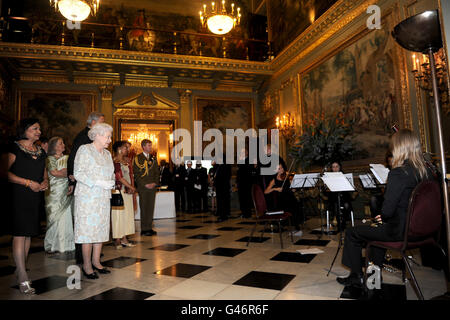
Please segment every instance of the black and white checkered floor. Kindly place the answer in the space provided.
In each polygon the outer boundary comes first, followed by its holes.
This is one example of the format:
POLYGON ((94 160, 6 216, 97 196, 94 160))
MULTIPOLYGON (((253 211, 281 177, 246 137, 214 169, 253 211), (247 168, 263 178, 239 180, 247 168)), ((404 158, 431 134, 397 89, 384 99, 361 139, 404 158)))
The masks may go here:
MULTIPOLYGON (((16 299, 45 300, 49 299, 98 300, 106 299, 159 300, 191 299, 208 300, 270 300, 274 299, 289 300, 325 300, 358 299, 360 293, 342 286, 335 281, 336 276, 345 276, 349 272, 340 263, 341 251, 328 278, 327 273, 338 246, 339 235, 323 235, 313 231, 321 225, 319 219, 311 218, 305 224, 302 237, 294 236, 294 244, 290 240, 287 233, 283 233, 284 249, 280 247, 279 233, 269 227, 261 241, 259 232, 247 248, 247 239, 253 226, 250 219, 243 219, 236 216, 224 222, 217 223, 214 216, 207 214, 181 214, 175 219, 156 220, 154 229, 159 233, 155 237, 141 237, 138 232, 130 238, 138 246, 119 250, 112 245, 104 245, 102 263, 112 270, 111 274, 101 276, 96 280, 88 280, 82 276, 81 289, 68 290, 66 269, 75 263, 74 254, 49 255, 44 252, 42 236, 33 241, 28 263, 29 273, 37 294, 33 296, 22 295, 17 288, 14 275, 14 263, 9 242, 4 242, 0 247, 0 299, 16 299), (297 249, 320 248, 324 253, 313 255, 301 255, 297 249)), ((413 264, 413 268, 426 300, 447 292, 444 272, 413 264)), ((409 283, 402 284, 401 273, 384 271, 381 299, 415 300, 416 296, 409 283)), ((420 263, 420 255, 412 252, 414 260, 420 263)), ((261 231, 264 226, 259 226, 257 231, 261 231)))

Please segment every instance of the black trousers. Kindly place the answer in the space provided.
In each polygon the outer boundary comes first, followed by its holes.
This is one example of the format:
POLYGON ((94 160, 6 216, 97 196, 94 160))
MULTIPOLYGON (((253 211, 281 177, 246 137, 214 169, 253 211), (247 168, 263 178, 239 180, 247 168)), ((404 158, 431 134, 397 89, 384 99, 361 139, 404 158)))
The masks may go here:
MULTIPOLYGON (((401 241, 401 235, 395 238, 387 234, 386 229, 386 224, 376 227, 372 227, 369 225, 363 225, 347 228, 345 234, 345 239, 342 260, 342 264, 350 268, 352 273, 362 273, 363 262, 362 259, 362 249, 365 248, 368 241, 401 241)), ((378 247, 371 247, 369 255, 369 261, 372 261, 376 265, 381 266, 383 262, 386 250, 378 247)))
POLYGON ((252 201, 251 188, 251 184, 240 184, 238 187, 238 194, 241 212, 244 217, 250 217, 251 215, 251 209, 253 205, 252 201))
POLYGON ((185 195, 184 186, 180 185, 182 186, 176 186, 175 189, 175 203, 176 209, 177 211, 182 210, 180 211, 185 211, 185 195))
POLYGON ((206 186, 202 186, 201 198, 202 206, 202 211, 204 212, 208 212, 208 187, 206 186))
POLYGON ((216 190, 217 208, 217 215, 222 218, 227 218, 230 214, 230 204, 231 198, 230 191, 228 190, 216 190))
POLYGON ((193 212, 194 202, 194 192, 193 187, 186 187, 186 195, 187 207, 189 212, 193 212))

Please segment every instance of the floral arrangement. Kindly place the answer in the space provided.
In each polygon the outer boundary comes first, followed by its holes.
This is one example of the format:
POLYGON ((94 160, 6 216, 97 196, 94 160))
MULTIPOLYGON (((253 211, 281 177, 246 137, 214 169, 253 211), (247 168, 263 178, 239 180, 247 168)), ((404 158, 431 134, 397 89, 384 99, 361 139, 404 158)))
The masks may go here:
POLYGON ((295 136, 291 140, 289 153, 291 157, 297 160, 303 169, 307 169, 313 165, 317 165, 323 167, 331 161, 337 160, 340 161, 346 160, 351 158, 355 149, 352 142, 353 128, 353 121, 344 118, 344 114, 341 112, 332 114, 326 117, 324 113, 314 114, 311 119, 304 122, 303 127, 303 134, 295 136))

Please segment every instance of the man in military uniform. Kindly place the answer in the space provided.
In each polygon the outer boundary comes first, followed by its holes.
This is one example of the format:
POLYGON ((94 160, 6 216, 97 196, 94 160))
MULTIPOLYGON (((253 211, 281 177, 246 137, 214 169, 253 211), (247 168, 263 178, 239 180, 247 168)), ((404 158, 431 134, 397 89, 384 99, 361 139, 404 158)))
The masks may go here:
POLYGON ((145 139, 141 142, 141 146, 144 151, 136 156, 133 162, 133 169, 135 182, 139 196, 139 201, 141 220, 141 235, 149 236, 156 235, 156 233, 152 228, 156 192, 160 177, 160 170, 159 170, 156 157, 152 157, 151 153, 152 151, 152 141, 145 139))

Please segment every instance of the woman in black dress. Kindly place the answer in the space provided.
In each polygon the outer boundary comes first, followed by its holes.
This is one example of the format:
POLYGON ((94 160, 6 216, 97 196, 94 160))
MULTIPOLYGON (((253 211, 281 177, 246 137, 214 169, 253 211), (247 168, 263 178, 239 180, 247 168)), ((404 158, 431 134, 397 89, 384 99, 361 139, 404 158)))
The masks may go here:
POLYGON ((13 208, 12 215, 13 255, 16 265, 16 274, 21 292, 27 294, 33 294, 35 290, 30 285, 31 283, 26 272, 26 261, 30 247, 31 237, 38 235, 40 230, 39 213, 42 199, 41 192, 45 191, 48 187, 48 177, 45 169, 46 159, 46 153, 41 147, 34 145, 41 135, 40 126, 37 119, 28 118, 20 121, 17 133, 16 141, 12 144, 8 157, 8 178, 11 183, 12 199, 13 208))
POLYGON ((291 213, 293 218, 293 223, 296 230, 300 230, 300 225, 303 221, 303 213, 297 199, 294 194, 290 188, 290 181, 287 176, 287 168, 284 162, 281 162, 278 166, 277 173, 274 177, 270 182, 268 186, 264 192, 269 197, 268 210, 271 211, 277 211, 282 210, 291 213))

